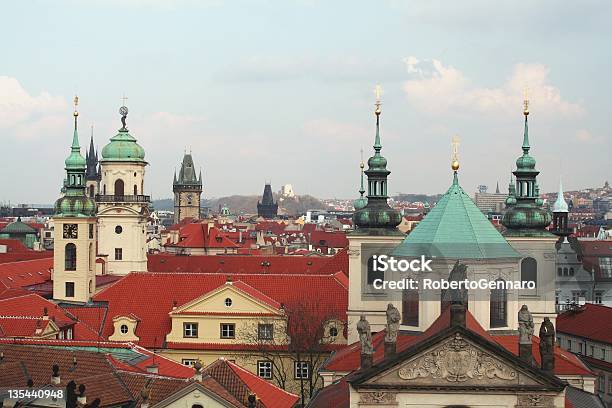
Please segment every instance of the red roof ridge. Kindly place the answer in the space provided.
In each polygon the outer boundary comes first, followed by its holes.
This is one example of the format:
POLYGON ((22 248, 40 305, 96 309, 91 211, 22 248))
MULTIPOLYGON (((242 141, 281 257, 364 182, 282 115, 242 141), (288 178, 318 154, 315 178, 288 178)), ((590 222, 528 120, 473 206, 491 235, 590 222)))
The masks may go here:
POLYGON ((8 262, 0 264, 0 267, 9 266, 16 264, 19 264, 28 262, 38 262, 45 261, 51 258, 53 258, 53 254, 52 254, 48 257, 47 257, 32 259, 16 261, 8 262))
POLYGON ((340 271, 338 271, 332 275, 341 285, 347 289, 349 289, 349 281, 348 277, 344 272, 340 271))

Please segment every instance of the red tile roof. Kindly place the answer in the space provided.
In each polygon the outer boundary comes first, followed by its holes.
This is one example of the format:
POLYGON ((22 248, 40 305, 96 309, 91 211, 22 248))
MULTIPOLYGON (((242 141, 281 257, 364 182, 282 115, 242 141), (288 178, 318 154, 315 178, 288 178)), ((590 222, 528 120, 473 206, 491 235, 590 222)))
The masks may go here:
POLYGON ((44 320, 38 317, 20 316, 6 316, 0 315, 0 335, 6 337, 40 337, 44 332, 49 324, 49 320, 44 320))
POLYGON ((20 240, 16 239, 0 239, 0 246, 6 246, 6 251, 9 252, 26 252, 30 251, 20 240))
POLYGON ((0 300, 0 315, 7 316, 20 316, 37 318, 41 319, 46 312, 50 319, 53 319, 60 328, 67 326, 73 325, 77 322, 68 312, 54 303, 35 294, 28 294, 22 296, 0 300))
POLYGON ((50 270, 53 266, 53 257, 48 258, 0 264, 0 283, 4 284, 7 288, 22 288, 27 286, 46 282, 46 281, 50 280, 51 274, 50 270))
MULTIPOLYGON (((136 327, 136 335, 140 337, 139 344, 149 347, 160 347, 170 329, 170 318, 168 314, 175 303, 179 305, 189 302, 225 284, 227 280, 227 274, 183 273, 152 273, 132 273, 94 296, 95 301, 108 302, 108 313, 104 326, 103 335, 108 338, 113 332, 112 319, 117 316, 124 316, 134 312, 141 320, 136 327)), ((284 304, 286 309, 316 302, 317 307, 345 322, 348 296, 345 276, 335 275, 261 274, 241 274, 231 277, 235 281, 240 281, 250 286, 276 302, 284 304)))
POLYGON ((181 227, 179 233, 179 242, 175 244, 167 244, 167 246, 174 246, 184 248, 236 248, 238 245, 225 236, 214 226, 209 227, 208 223, 190 223, 181 227))
POLYGON ((350 404, 350 400, 349 385, 345 376, 337 382, 320 390, 319 390, 307 407, 312 408, 326 408, 330 407, 339 408, 349 408, 350 404))
POLYGON ((310 243, 316 248, 320 248, 324 247, 331 248, 348 248, 348 240, 345 233, 340 231, 334 231, 332 232, 315 230, 311 232, 310 239, 310 243))
POLYGON ((557 318, 557 331, 567 334, 605 343, 612 344, 612 308, 598 304, 586 303, 585 305, 575 310, 569 310, 561 314, 557 318))

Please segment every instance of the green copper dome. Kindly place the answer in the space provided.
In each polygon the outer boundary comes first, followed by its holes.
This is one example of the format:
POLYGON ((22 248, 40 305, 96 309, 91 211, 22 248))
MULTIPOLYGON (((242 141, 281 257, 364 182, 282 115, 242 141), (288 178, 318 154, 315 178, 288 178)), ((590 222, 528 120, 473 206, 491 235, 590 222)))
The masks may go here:
POLYGON ((77 196, 67 195, 60 198, 55 202, 54 211, 56 216, 67 217, 92 217, 96 215, 96 205, 94 200, 84 195, 82 196, 77 196))
POLYGON ((110 139, 110 143, 105 146, 102 150, 102 161, 122 161, 143 162, 145 157, 145 152, 143 148, 136 143, 136 139, 130 135, 126 129, 120 129, 117 135, 110 139))
POLYGON ((354 200, 353 204, 355 211, 361 210, 362 209, 366 206, 368 201, 367 200, 365 197, 361 196, 361 197, 355 200, 354 200))

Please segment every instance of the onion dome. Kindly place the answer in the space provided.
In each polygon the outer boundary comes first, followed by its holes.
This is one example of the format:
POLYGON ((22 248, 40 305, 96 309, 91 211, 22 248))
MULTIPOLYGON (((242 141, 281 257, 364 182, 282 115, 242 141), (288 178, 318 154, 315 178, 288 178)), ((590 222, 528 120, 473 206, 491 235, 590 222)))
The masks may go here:
POLYGON ((560 181, 559 185, 559 189, 556 201, 553 205, 552 211, 555 213, 565 212, 566 213, 570 210, 567 203, 564 198, 563 188, 562 186, 562 182, 560 181))
POLYGON ((115 136, 111 138, 109 143, 102 149, 102 161, 115 161, 138 162, 144 162, 145 152, 143 148, 137 143, 135 138, 129 134, 125 122, 128 112, 127 107, 123 106, 120 109, 121 119, 123 125, 115 136))
POLYGON ((375 112, 376 116, 376 133, 374 147, 374 155, 368 159, 368 168, 365 172, 368 179, 368 187, 367 204, 362 208, 356 211, 353 216, 353 221, 357 230, 368 230, 372 233, 382 235, 391 235, 400 233, 396 228, 401 222, 401 214, 396 210, 392 208, 388 205, 387 186, 387 178, 390 172, 386 167, 388 161, 380 153, 382 148, 379 129, 381 109, 380 108, 380 100, 377 99, 375 112))

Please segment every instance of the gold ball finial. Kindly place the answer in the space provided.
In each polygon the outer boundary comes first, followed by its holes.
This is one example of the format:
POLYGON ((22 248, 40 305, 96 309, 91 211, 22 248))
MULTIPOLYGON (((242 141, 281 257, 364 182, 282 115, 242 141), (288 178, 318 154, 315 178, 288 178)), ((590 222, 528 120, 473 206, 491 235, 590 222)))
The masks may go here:
POLYGON ((79 101, 79 97, 75 95, 74 100, 73 98, 74 110, 73 114, 76 118, 79 114, 77 110, 77 108, 79 101))
POLYGON ((523 112, 525 116, 529 115, 529 104, 528 89, 526 86, 524 89, 524 90, 523 112))
POLYGON ((364 169, 365 166, 363 161, 361 161, 360 164, 360 168, 363 169, 364 169))
POLYGON ((451 167, 453 171, 457 171, 458 170, 460 166, 458 161, 457 160, 453 160, 455 161, 452 161, 451 167))

